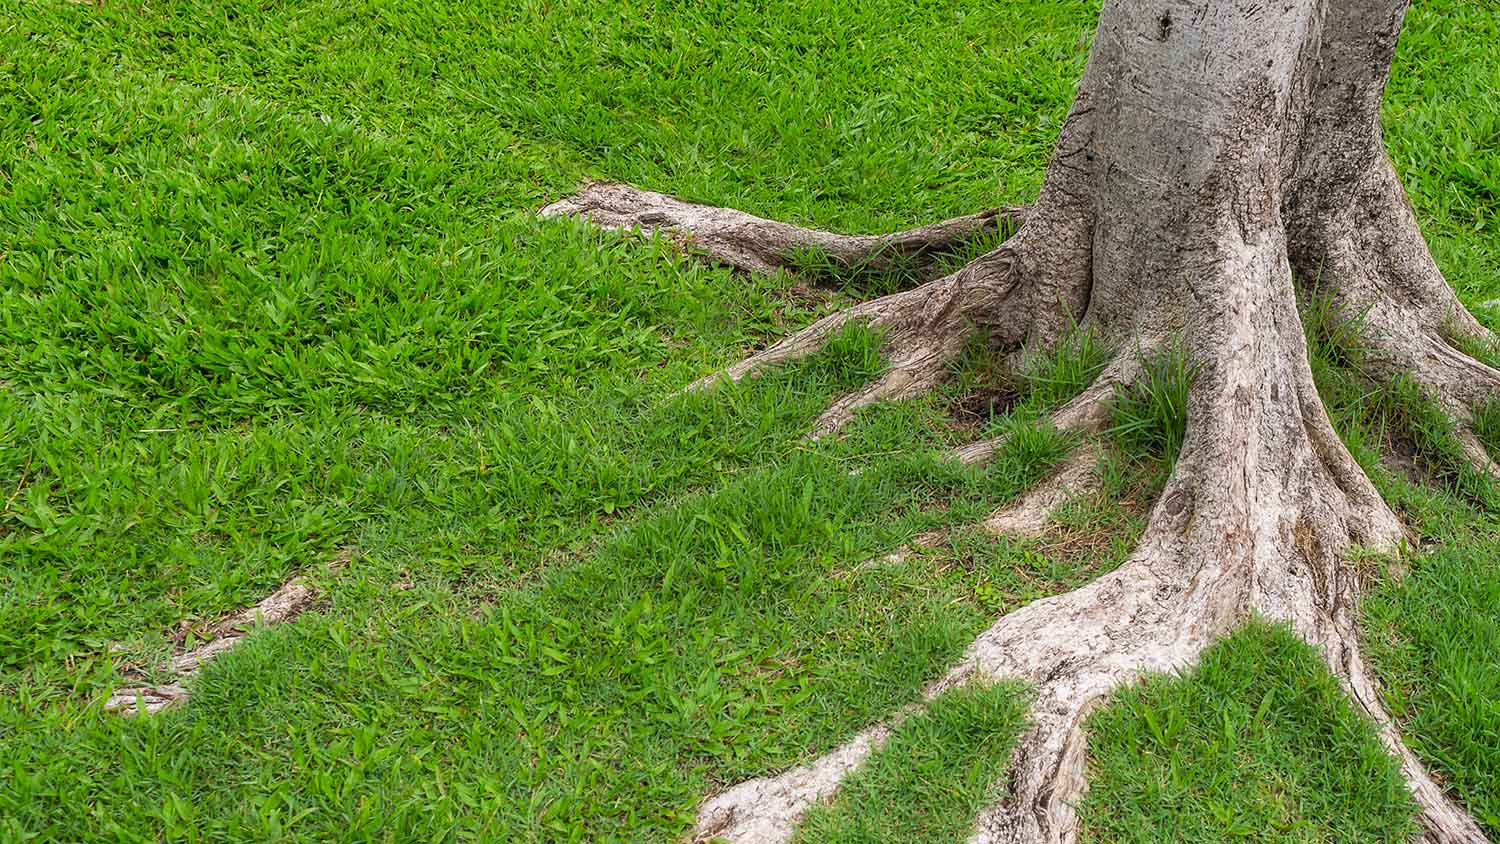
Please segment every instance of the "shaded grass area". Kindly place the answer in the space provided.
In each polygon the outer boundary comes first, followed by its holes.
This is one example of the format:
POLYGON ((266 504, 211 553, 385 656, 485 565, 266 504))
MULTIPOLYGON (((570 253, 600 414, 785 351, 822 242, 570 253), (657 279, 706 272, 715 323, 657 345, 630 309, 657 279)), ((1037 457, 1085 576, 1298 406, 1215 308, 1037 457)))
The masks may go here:
MULTIPOLYGON (((1123 555, 1131 528, 1118 515, 1080 507, 1074 527, 1115 530, 1107 549, 960 542, 892 568, 858 564, 940 524, 972 522, 1043 472, 1067 445, 1042 430, 988 473, 961 472, 920 455, 954 437, 936 403, 876 409, 846 442, 809 446, 799 439, 821 406, 875 370, 874 338, 856 331, 810 364, 703 397, 664 398, 697 376, 846 299, 812 303, 786 294, 789 278, 744 278, 677 260, 665 246, 532 219, 531 210, 595 175, 812 225, 875 233, 1032 198, 1087 50, 1096 3, 1049 0, 1016 4, 861 1, 832 10, 787 2, 514 3, 500 9, 408 0, 58 4, 28 0, 0 13, 0 752, 0 837, 19 840, 664 840, 683 829, 701 792, 804 759, 910 699, 994 613, 1069 584, 1123 555), (179 627, 255 601, 295 572, 310 572, 327 594, 325 612, 254 637, 195 681, 193 704, 160 718, 120 722, 95 707, 125 664, 150 664, 179 627), (346 547, 355 560, 337 579, 319 569, 346 547)), ((1445 0, 1412 11, 1388 110, 1392 150, 1445 269, 1471 304, 1499 294, 1492 229, 1497 73, 1493 15, 1481 3, 1445 0)), ((1461 544, 1453 557, 1419 557, 1408 580, 1371 604, 1393 648, 1381 661, 1430 760, 1494 772, 1485 680, 1444 640, 1479 647, 1496 635, 1441 590, 1480 594, 1493 575, 1461 544)), ((878 840, 953 828, 994 764, 1009 703, 975 698, 925 734, 953 752, 926 758, 947 800, 925 817, 827 821, 878 840)), ((1085 350, 1023 386, 992 426, 1019 426, 1085 383, 1101 352, 1085 350)), ((1445 494, 1388 485, 1429 537, 1452 539, 1490 530, 1445 494)), ((936 792, 889 776, 862 787, 867 798, 907 807, 936 792)), ((1161 471, 1148 455, 1116 464, 1120 492, 1161 471)), ((1474 776, 1453 782, 1477 808, 1494 787, 1474 776)), ((915 737, 885 771, 925 752, 915 737)), ((959 385, 984 378, 971 360, 959 385)))

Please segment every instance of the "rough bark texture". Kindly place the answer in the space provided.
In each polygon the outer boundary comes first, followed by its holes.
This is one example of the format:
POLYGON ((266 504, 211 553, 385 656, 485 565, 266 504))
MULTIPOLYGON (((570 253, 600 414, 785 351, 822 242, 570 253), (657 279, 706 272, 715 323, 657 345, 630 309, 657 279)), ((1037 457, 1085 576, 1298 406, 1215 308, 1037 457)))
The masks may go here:
POLYGON ((967 243, 998 231, 1001 224, 1019 225, 1024 218, 1025 208, 995 208, 906 231, 882 235, 843 235, 769 220, 733 209, 707 206, 618 183, 592 182, 573 195, 544 207, 539 213, 545 217, 585 217, 601 228, 661 234, 678 242, 685 250, 707 260, 752 273, 800 268, 799 260, 811 257, 823 258, 844 271, 880 272, 898 269, 930 273, 938 256, 962 249, 967 243))
MULTIPOLYGON (((1020 678, 1036 691, 1029 726, 990 807, 976 820, 973 842, 1073 842, 1084 773, 1086 715, 1123 682, 1191 665, 1208 645, 1254 615, 1284 622, 1318 648, 1403 767, 1427 842, 1484 842, 1480 828, 1429 777, 1383 709, 1355 635, 1360 577, 1345 561, 1354 548, 1394 550, 1405 532, 1332 428, 1312 380, 1297 303, 1298 284, 1330 298, 1346 316, 1358 316, 1377 376, 1407 373, 1462 420, 1474 406, 1500 396, 1500 374, 1454 347, 1453 337, 1489 338, 1459 304, 1433 261, 1381 141, 1379 108, 1407 0, 1292 0, 1275 4, 1199 0, 1105 0, 1089 63, 1036 202, 1009 241, 950 276, 837 313, 695 386, 811 354, 849 321, 869 321, 884 330, 890 367, 869 387, 838 402, 817 426, 830 432, 871 400, 910 397, 932 387, 973 332, 1023 357, 1079 323, 1120 350, 1098 381, 1054 416, 1054 424, 1086 438, 1103 428, 1112 391, 1133 381, 1141 358, 1181 342, 1194 369, 1186 441, 1138 547, 1123 566, 1074 592, 1043 599, 1002 618, 976 640, 958 666, 926 690, 924 701, 961 684, 1020 678)), ((736 266, 766 268, 790 241, 867 255, 872 246, 612 186, 608 203, 587 197, 548 211, 587 214, 610 225, 669 225, 736 266)), ((804 809, 829 795, 883 739, 890 725, 880 723, 822 759, 777 777, 745 783, 703 804, 699 836, 762 844, 789 840, 804 809)), ((1022 530, 1045 517, 1068 487, 1088 482, 1082 460, 994 519, 998 530, 1022 530)), ((988 459, 998 443, 978 442, 955 453, 967 463, 988 459)), ((1464 435, 1475 464, 1495 468, 1477 441, 1464 435)), ((979 224, 971 218, 937 228, 968 233, 979 224)))

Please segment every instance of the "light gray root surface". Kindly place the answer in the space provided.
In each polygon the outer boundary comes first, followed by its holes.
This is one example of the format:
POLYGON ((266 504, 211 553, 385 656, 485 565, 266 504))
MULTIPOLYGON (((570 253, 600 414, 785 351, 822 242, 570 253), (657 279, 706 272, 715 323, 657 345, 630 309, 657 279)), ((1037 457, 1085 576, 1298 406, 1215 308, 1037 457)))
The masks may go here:
MULTIPOLYGON (((1211 643, 1255 615, 1285 623, 1321 651, 1402 767, 1429 844, 1482 844, 1486 839, 1475 822, 1432 781, 1381 707, 1354 633, 1362 575, 1345 561, 1354 549, 1396 549, 1405 530, 1334 432, 1311 377, 1296 289, 1329 297, 1346 316, 1361 316, 1377 377, 1407 373, 1462 420, 1476 406, 1500 397, 1500 374, 1461 351, 1454 338, 1491 339, 1457 302, 1428 251, 1380 138, 1379 107, 1407 0, 1290 0, 1272 4, 1209 0, 1105 0, 1087 69, 1049 165, 1039 199, 1007 242, 952 275, 836 313, 694 386, 732 379, 813 353, 851 321, 867 322, 883 332, 889 367, 873 385, 838 402, 817 426, 830 431, 871 400, 911 397, 932 388, 971 336, 1024 361, 1078 324, 1118 350, 1097 383, 1053 415, 1057 428, 1089 436, 1108 427, 1110 396, 1143 376, 1139 360, 1181 342, 1193 369, 1186 439, 1137 549, 1123 565, 1080 589, 1036 602, 1001 618, 975 640, 959 665, 925 691, 924 700, 965 683, 1021 680, 1034 690, 1030 724, 971 839, 977 843, 1071 844, 1077 837, 1076 805, 1085 785, 1085 716, 1121 684, 1190 666, 1211 643)), ((781 776, 732 789, 705 803, 698 833, 763 844, 787 841, 804 809, 831 794, 889 729, 879 724, 830 756, 781 776)), ((767 265, 804 231, 622 188, 599 188, 602 199, 554 206, 547 213, 587 213, 606 225, 669 226, 738 265, 767 265), (774 233, 771 247, 745 248, 736 225, 774 233)), ((1003 443, 989 440, 956 451, 967 462, 986 460, 1003 443)), ((1494 469, 1482 446, 1467 432, 1463 442, 1474 464, 1494 469)))

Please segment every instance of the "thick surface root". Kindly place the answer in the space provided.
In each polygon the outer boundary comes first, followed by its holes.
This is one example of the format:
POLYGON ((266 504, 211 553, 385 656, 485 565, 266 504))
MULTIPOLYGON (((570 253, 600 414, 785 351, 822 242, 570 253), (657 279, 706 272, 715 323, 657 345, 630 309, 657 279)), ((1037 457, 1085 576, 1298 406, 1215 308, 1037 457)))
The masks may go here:
MULTIPOLYGON (((1255 616, 1283 622, 1325 653, 1404 770, 1419 805, 1429 842, 1484 842, 1476 824, 1446 798, 1403 744, 1379 703, 1351 636, 1360 578, 1343 560, 1352 549, 1395 550, 1406 533, 1337 436, 1317 395, 1303 346, 1284 246, 1273 236, 1226 241, 1216 278, 1256 280, 1218 288, 1190 351, 1197 371, 1188 395, 1188 429, 1175 468, 1134 554, 1122 566, 1067 594, 1041 599, 1001 618, 974 641, 958 665, 924 691, 923 702, 965 684, 1020 679, 1033 691, 1029 727, 1015 749, 1007 778, 997 784, 994 803, 976 818, 973 843, 1073 844, 1077 839, 1077 804, 1085 788, 1085 718, 1116 688, 1148 673, 1177 671, 1191 665, 1212 642, 1255 616)), ((706 803, 698 832, 735 841, 786 842, 805 807, 832 794, 890 728, 882 723, 827 757, 784 776, 739 787, 706 803)), ((1089 484, 1088 458, 1076 454, 1056 475, 993 519, 1001 530, 1031 530, 1074 490, 1089 484)), ((1138 374, 1117 362, 1088 390, 1057 412, 1052 421, 1059 429, 1086 432, 1103 428, 1114 388, 1138 374)), ((980 443, 960 453, 973 461, 993 454, 997 443, 980 443)))
POLYGON ((657 232, 676 240, 690 253, 710 261, 746 271, 761 272, 798 268, 798 262, 811 255, 829 261, 836 270, 871 273, 901 270, 928 277, 934 276, 939 256, 961 249, 965 244, 998 231, 1001 225, 1019 226, 1024 218, 1025 208, 996 208, 897 233, 881 235, 845 235, 796 226, 759 217, 733 209, 701 205, 619 183, 592 182, 573 195, 540 209, 542 217, 581 216, 606 229, 657 232))
MULTIPOLYGON (((155 713, 188 700, 190 695, 182 683, 193 676, 205 665, 237 646, 256 629, 282 624, 297 618, 315 602, 318 593, 303 577, 295 577, 256 604, 225 617, 194 634, 205 641, 194 648, 178 647, 162 669, 174 676, 175 683, 124 688, 118 690, 105 701, 105 709, 126 716, 155 713)), ((350 553, 346 549, 330 560, 329 569, 334 572, 348 564, 350 553)))

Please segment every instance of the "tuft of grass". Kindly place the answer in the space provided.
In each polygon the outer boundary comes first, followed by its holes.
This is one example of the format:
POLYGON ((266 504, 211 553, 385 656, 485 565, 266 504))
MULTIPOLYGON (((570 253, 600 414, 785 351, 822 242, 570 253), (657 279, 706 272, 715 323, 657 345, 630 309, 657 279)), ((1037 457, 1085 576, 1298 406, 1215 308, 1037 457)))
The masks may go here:
POLYGON ((1036 411, 1058 407, 1080 394, 1096 380, 1110 360, 1111 351, 1091 328, 1074 328, 1058 346, 1029 361, 1020 378, 1028 397, 1028 405, 1036 411))
POLYGON ((923 262, 918 257, 892 250, 879 254, 872 254, 852 263, 835 258, 823 250, 809 247, 795 250, 788 255, 789 271, 808 278, 820 285, 841 290, 861 299, 878 297, 914 287, 923 281, 923 262))
POLYGON ((1009 683, 953 690, 932 702, 924 712, 901 723, 878 751, 844 784, 831 802, 814 807, 804 818, 794 840, 799 844, 894 844, 898 842, 963 840, 971 830, 975 814, 991 800, 996 783, 1005 773, 1010 751, 1023 728, 1027 693, 1020 687, 1009 683))
POLYGON ((1111 402, 1112 424, 1107 433, 1129 454, 1138 458, 1154 458, 1161 461, 1169 473, 1181 448, 1187 429, 1187 400, 1195 371, 1182 344, 1172 344, 1158 354, 1142 358, 1140 372, 1134 382, 1117 390, 1111 402))
POLYGON ((1500 510, 1500 491, 1494 479, 1474 468, 1457 441, 1457 429, 1452 419, 1408 377, 1400 377, 1366 394, 1360 412, 1378 442, 1383 442, 1399 452, 1409 450, 1420 472, 1433 481, 1446 486, 1465 499, 1490 511, 1500 510))
POLYGON ((1198 665, 1182 676, 1157 676, 1116 695, 1112 703, 1089 719, 1090 788, 1079 811, 1083 840, 1102 843, 1241 840, 1267 843, 1324 841, 1405 842, 1416 832, 1412 803, 1395 760, 1387 754, 1369 724, 1350 707, 1337 680, 1327 672, 1317 654, 1286 628, 1254 621, 1207 651, 1198 665))
POLYGON ((1342 370, 1359 370, 1364 359, 1359 340, 1365 314, 1349 316, 1340 312, 1329 297, 1314 292, 1299 296, 1299 309, 1311 367, 1315 377, 1342 370))
POLYGON ((1500 454, 1500 398, 1486 403, 1473 410, 1473 414, 1470 422, 1473 432, 1480 440, 1491 454, 1500 454))
POLYGON ((1492 367, 1500 367, 1500 343, 1493 338, 1481 338, 1473 336, 1450 325, 1444 327, 1443 334, 1444 340, 1461 352, 1472 358, 1492 367))

